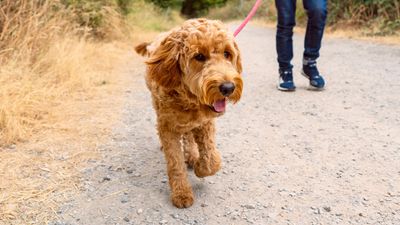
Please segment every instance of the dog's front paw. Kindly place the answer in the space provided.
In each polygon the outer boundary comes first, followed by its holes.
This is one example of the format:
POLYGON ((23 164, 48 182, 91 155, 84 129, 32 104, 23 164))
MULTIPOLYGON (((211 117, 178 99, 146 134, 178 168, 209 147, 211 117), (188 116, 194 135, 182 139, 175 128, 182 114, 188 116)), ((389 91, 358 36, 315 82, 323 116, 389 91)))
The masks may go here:
POLYGON ((221 159, 219 155, 220 154, 214 154, 209 160, 199 159, 194 165, 194 171, 197 177, 201 177, 200 178, 213 175, 220 170, 221 166, 221 159))
POLYGON ((183 192, 173 193, 172 196, 172 201, 173 205, 174 205, 178 208, 186 208, 190 207, 193 203, 194 201, 194 197, 192 192, 190 191, 188 192, 183 192))

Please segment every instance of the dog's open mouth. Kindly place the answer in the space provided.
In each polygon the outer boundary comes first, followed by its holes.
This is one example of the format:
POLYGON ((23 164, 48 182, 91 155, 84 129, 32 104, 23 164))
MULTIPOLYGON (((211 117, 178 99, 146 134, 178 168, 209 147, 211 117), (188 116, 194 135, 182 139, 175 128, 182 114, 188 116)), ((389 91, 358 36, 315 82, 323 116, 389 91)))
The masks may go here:
POLYGON ((212 110, 218 113, 221 113, 225 111, 226 107, 227 99, 225 98, 223 99, 221 99, 214 102, 210 108, 212 108, 212 110))

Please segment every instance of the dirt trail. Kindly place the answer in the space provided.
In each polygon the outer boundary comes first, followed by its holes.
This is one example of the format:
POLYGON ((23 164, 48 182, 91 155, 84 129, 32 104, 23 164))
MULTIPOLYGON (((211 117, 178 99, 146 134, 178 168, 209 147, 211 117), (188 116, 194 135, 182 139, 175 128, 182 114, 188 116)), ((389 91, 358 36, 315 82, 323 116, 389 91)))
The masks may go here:
POLYGON ((295 34, 295 79, 298 89, 293 94, 276 91, 277 73, 274 29, 247 26, 237 39, 243 55, 245 88, 243 98, 237 105, 228 107, 228 113, 217 121, 217 144, 223 159, 223 168, 216 176, 199 179, 190 171, 190 178, 196 197, 195 205, 188 209, 178 209, 173 207, 169 200, 169 192, 163 155, 160 151, 155 128, 155 115, 151 106, 150 96, 144 85, 144 66, 126 69, 132 74, 132 86, 126 93, 127 100, 123 120, 116 126, 110 142, 100 148, 105 158, 84 171, 84 189, 81 195, 64 205, 58 212, 59 220, 50 224, 87 224, 91 225, 110 224, 288 224, 400 224, 400 47, 376 44, 346 39, 325 38, 318 66, 327 79, 327 89, 322 92, 306 91, 307 81, 299 74, 303 42, 303 34, 295 34))

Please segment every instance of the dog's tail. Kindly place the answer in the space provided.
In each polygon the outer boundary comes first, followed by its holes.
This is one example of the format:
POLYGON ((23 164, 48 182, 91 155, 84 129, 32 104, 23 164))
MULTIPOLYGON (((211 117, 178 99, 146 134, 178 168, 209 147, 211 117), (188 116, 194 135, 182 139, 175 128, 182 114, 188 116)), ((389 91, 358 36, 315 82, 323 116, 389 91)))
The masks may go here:
POLYGON ((135 51, 139 54, 143 56, 149 56, 149 52, 147 48, 151 43, 145 42, 144 42, 140 44, 135 47, 135 51))

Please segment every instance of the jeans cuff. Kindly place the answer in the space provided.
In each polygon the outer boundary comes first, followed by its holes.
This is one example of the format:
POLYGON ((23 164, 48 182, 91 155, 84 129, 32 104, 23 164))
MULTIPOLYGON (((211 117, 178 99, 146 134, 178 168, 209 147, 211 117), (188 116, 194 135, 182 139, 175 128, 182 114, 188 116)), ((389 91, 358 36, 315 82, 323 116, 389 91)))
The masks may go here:
POLYGON ((303 60, 303 65, 315 64, 316 63, 316 59, 308 58, 304 57, 303 60))

